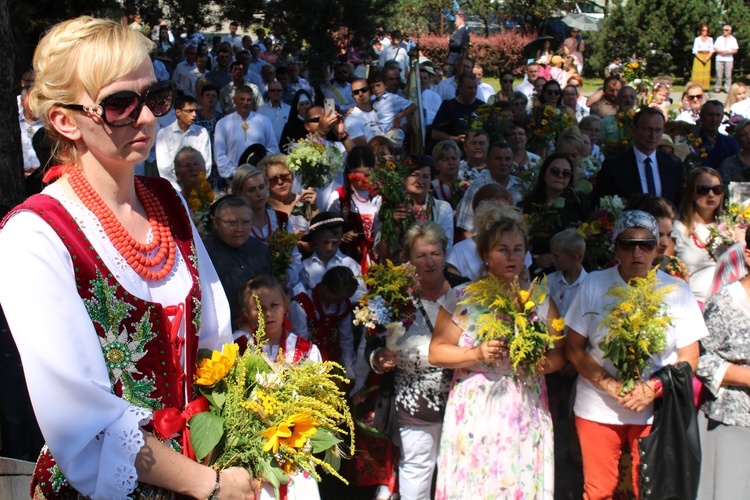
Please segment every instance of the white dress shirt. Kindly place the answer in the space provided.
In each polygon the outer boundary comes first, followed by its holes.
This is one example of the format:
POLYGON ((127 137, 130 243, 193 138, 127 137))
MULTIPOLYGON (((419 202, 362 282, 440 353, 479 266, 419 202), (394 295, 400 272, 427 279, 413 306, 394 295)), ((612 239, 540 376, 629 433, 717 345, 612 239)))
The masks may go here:
POLYGON ((178 120, 159 130, 156 137, 156 159, 158 171, 160 176, 170 181, 177 191, 181 192, 175 175, 174 158, 181 148, 187 146, 193 147, 201 153, 206 165, 206 177, 210 175, 212 167, 212 153, 210 137, 205 127, 193 123, 185 133, 180 129, 178 120))
POLYGON ((197 70, 197 66, 194 64, 190 65, 185 61, 178 63, 172 76, 172 80, 178 89, 189 95, 193 95, 190 91, 192 78, 191 74, 197 70))
POLYGON ((239 114, 235 112, 224 117, 217 122, 215 130, 214 143, 218 172, 222 178, 231 178, 237 168, 240 155, 252 144, 262 144, 267 150, 269 154, 276 154, 280 152, 275 136, 272 123, 267 117, 254 112, 249 113, 247 120, 243 120, 239 114), (243 130, 243 123, 247 123, 247 130, 243 130))
POLYGON ((423 114, 425 126, 431 126, 439 108, 442 103, 442 100, 439 94, 429 89, 422 90, 421 96, 422 100, 423 114))
POLYGON ((290 106, 280 101, 280 107, 273 107, 272 103, 269 101, 258 109, 258 114, 265 116, 271 121, 276 139, 277 143, 280 141, 283 129, 288 120, 291 108, 290 106))
MULTIPOLYGON (((636 148, 633 148, 635 155, 643 193, 648 193, 646 172, 644 163, 647 156, 636 148)), ((662 192, 661 184, 656 155, 656 151, 654 151, 647 157, 651 159, 651 166, 654 177, 654 182, 656 193, 651 193, 661 197, 662 192)))

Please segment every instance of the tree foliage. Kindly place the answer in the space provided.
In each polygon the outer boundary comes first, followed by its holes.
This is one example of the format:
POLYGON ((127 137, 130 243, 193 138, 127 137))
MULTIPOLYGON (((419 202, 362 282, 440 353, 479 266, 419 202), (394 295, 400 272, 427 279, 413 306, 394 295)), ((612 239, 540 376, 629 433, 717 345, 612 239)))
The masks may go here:
POLYGON ((603 30, 592 34, 591 48, 593 53, 588 60, 599 76, 614 58, 619 57, 626 61, 635 57, 644 58, 649 76, 666 75, 673 75, 679 78, 689 78, 692 65, 692 45, 701 24, 709 24, 714 36, 721 31, 717 29, 720 17, 716 3, 697 0, 664 0, 658 3, 629 1, 625 4, 618 0, 610 10, 603 23, 603 30))

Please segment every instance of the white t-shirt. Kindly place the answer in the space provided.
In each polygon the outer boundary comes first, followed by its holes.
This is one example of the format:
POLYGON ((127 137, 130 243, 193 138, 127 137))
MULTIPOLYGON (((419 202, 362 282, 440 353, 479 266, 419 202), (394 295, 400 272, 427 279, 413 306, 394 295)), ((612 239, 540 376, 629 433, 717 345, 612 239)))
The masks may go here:
POLYGON ((379 124, 379 118, 377 113, 374 109, 368 113, 358 108, 353 108, 351 113, 345 119, 345 130, 351 139, 363 136, 369 142, 374 136, 383 135, 384 132, 379 124))
MULTIPOLYGON (((565 318, 566 326, 589 340, 585 351, 608 373, 617 379, 617 372, 610 359, 604 360, 599 344, 610 331, 599 326, 617 299, 605 295, 611 285, 628 286, 619 274, 619 266, 590 273, 584 281, 565 318)), ((667 328, 666 346, 662 353, 651 357, 642 375, 642 380, 648 380, 652 374, 666 365, 675 363, 677 359, 677 350, 685 347, 708 335, 702 315, 694 296, 685 282, 658 271, 657 276, 660 286, 674 285, 674 290, 665 296, 664 302, 672 319, 672 325, 667 328)), ((616 400, 584 377, 578 377, 574 409, 576 416, 595 422, 618 425, 630 424, 641 425, 652 422, 653 404, 639 413, 626 409, 618 404, 616 400)))

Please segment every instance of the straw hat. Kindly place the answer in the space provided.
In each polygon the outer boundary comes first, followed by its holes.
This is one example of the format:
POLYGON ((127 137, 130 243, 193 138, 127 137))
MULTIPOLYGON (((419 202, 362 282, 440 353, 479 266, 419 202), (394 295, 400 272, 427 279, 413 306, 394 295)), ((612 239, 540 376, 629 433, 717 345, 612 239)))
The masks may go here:
POLYGON ((686 158, 690 151, 688 144, 684 142, 676 143, 673 140, 668 134, 663 134, 658 146, 667 146, 672 148, 676 156, 680 158, 680 160, 684 162, 686 158))

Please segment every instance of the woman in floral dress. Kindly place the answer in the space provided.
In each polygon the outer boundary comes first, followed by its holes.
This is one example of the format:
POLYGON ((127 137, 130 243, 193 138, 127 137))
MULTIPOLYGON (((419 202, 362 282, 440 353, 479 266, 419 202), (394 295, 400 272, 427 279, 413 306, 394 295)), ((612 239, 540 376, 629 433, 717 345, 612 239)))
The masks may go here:
MULTIPOLYGON (((482 314, 476 305, 457 305, 467 297, 466 287, 460 286, 450 292, 437 318, 430 348, 429 361, 433 365, 456 369, 444 419, 438 463, 436 499, 488 499, 505 498, 552 499, 554 494, 554 466, 552 420, 549 411, 543 374, 556 371, 564 365, 563 342, 559 340, 548 353, 544 362, 529 372, 526 368, 512 369, 506 343, 500 340, 479 342, 476 338, 477 321, 482 314)), ((485 270, 506 284, 511 284, 523 270, 528 238, 526 227, 521 215, 515 209, 481 205, 475 216, 477 251, 485 261, 485 270)), ((549 302, 548 321, 558 316, 553 303, 549 302)))

